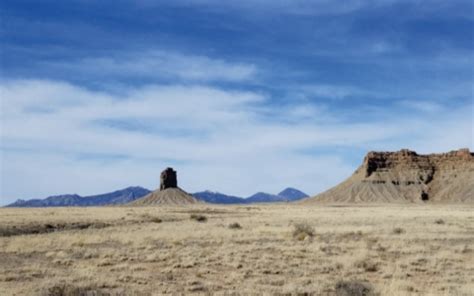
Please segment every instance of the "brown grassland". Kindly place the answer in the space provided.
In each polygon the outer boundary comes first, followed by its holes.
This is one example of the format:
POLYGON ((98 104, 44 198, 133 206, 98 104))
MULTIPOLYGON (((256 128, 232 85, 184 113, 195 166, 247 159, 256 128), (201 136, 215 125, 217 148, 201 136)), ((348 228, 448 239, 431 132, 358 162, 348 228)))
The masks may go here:
POLYGON ((139 207, 0 209, 0 295, 127 295, 202 294, 246 295, 250 294, 311 295, 474 295, 474 205, 318 205, 310 206, 279 204, 280 205, 237 206, 139 207))

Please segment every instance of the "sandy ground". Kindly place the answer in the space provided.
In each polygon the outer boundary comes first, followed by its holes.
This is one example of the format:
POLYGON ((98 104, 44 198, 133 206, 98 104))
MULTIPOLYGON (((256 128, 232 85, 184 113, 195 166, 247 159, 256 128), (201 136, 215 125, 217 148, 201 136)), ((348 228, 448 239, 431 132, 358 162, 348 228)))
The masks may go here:
POLYGON ((131 208, 124 207, 86 208, 0 209, 0 295, 79 295, 83 292, 89 295, 120 295, 209 294, 369 295, 474 295, 474 205, 307 206, 283 204, 254 206, 211 206, 205 205, 176 208, 153 207, 131 208))

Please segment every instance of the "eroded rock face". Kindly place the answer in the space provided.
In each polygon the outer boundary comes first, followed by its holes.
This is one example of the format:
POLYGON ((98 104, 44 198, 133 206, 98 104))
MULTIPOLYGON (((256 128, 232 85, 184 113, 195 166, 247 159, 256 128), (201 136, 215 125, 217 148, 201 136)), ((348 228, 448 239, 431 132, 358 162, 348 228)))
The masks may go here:
POLYGON ((461 164, 466 161, 472 161, 474 153, 470 153, 469 149, 462 149, 446 153, 438 154, 420 155, 413 151, 407 149, 403 149, 397 152, 369 152, 364 160, 365 177, 370 177, 372 173, 377 171, 380 172, 391 170, 398 170, 403 171, 416 169, 421 173, 426 172, 429 177, 420 179, 426 184, 430 182, 437 167, 442 166, 461 164))
POLYGON ((160 188, 152 192, 147 195, 128 204, 128 205, 133 206, 184 206, 186 205, 203 203, 177 186, 177 175, 176 171, 169 167, 162 172, 161 172, 160 179, 160 188))
POLYGON ((160 190, 164 190, 170 188, 177 188, 177 175, 176 171, 169 167, 162 172, 161 171, 160 180, 160 190))
POLYGON ((428 202, 434 201, 447 202, 474 202, 474 154, 467 149, 462 149, 446 153, 421 155, 407 149, 394 152, 369 152, 364 159, 363 163, 350 178, 339 185, 319 195, 315 199, 342 202, 428 202))
POLYGON ((427 155, 419 155, 415 152, 407 149, 403 149, 397 152, 369 152, 364 160, 365 177, 368 178, 375 172, 381 173, 385 172, 394 171, 401 173, 398 175, 402 178, 397 178, 397 180, 391 180, 395 185, 406 184, 404 185, 419 184, 428 184, 432 180, 435 169, 435 165, 432 161, 431 157, 427 155))

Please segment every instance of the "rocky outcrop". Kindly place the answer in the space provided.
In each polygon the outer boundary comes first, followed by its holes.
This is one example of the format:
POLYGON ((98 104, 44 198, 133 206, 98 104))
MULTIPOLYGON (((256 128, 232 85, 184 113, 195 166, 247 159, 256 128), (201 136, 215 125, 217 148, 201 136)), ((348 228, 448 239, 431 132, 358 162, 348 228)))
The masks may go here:
POLYGON ((163 171, 160 176, 160 188, 150 193, 142 198, 136 200, 128 204, 132 206, 151 206, 155 205, 170 206, 178 206, 201 203, 200 201, 177 186, 177 175, 176 171, 169 167, 163 171))
POLYGON ((396 152, 369 152, 364 159, 363 163, 350 178, 333 188, 306 201, 307 202, 321 201, 336 202, 474 202, 474 154, 467 149, 462 149, 446 153, 436 154, 420 155, 413 151, 405 149, 396 152))
POLYGON ((177 175, 176 171, 169 167, 165 169, 165 170, 161 172, 160 179, 160 190, 164 190, 168 188, 177 188, 177 175))

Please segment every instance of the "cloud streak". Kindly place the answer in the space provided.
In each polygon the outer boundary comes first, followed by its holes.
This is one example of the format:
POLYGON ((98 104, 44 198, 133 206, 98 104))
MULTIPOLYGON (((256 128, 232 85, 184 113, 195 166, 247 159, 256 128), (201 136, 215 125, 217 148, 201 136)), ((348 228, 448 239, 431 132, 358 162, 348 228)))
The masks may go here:
MULTIPOLYGON (((155 186, 158 170, 167 165, 174 165, 181 171, 183 186, 192 191, 210 188, 234 194, 247 195, 254 190, 278 191, 281 184, 298 186, 311 193, 315 193, 347 176, 354 167, 345 163, 341 156, 330 150, 334 147, 345 147, 349 149, 399 149, 402 142, 412 148, 420 148, 422 152, 432 150, 430 143, 441 150, 470 146, 470 140, 464 137, 472 127, 471 113, 458 109, 428 125, 429 114, 422 117, 394 117, 387 114, 384 120, 350 123, 338 120, 336 111, 326 114, 328 122, 317 122, 300 119, 320 115, 321 108, 295 105, 286 111, 265 107, 272 99, 259 93, 244 91, 226 90, 214 87, 195 85, 150 85, 130 89, 120 95, 91 90, 65 82, 40 80, 17 80, 3 83, 0 90, 6 107, 1 118, 3 128, 1 136, 4 154, 2 198, 6 198, 10 195, 34 196, 53 193, 51 189, 42 191, 53 180, 45 178, 33 179, 42 169, 47 175, 68 185, 64 191, 76 191, 72 179, 83 173, 81 178, 102 180, 101 184, 88 187, 87 194, 93 190, 104 191, 133 182, 150 187, 155 186), (20 172, 31 177, 31 186, 22 191, 20 172), (267 120, 270 115, 286 116, 288 120, 267 120), (326 149, 325 153, 307 153, 319 149, 326 149)), ((419 103, 412 106, 419 109, 419 103)))
POLYGON ((132 77, 136 80, 144 79, 163 80, 172 80, 210 82, 220 81, 231 82, 244 82, 256 78, 257 74, 257 68, 254 64, 238 63, 230 63, 220 59, 211 59, 205 56, 191 55, 185 55, 178 53, 166 52, 162 50, 152 50, 144 52, 136 53, 119 54, 115 56, 89 57, 66 63, 52 62, 46 62, 42 65, 50 68, 55 71, 67 72, 80 74, 84 76, 95 77, 105 79, 109 77, 118 78, 128 78, 132 77))
POLYGON ((198 0, 158 1, 42 1, 40 6, 34 1, 5 1, 5 27, 1 34, 2 56, 0 135, 1 202, 21 197, 37 197, 66 192, 89 194, 112 190, 134 184, 155 188, 159 171, 168 164, 177 168, 182 186, 190 191, 211 189, 237 195, 246 195, 259 191, 277 192, 286 186, 294 186, 313 194, 335 184, 351 173, 368 150, 395 150, 409 148, 424 153, 438 152, 465 147, 473 148, 472 44, 467 37, 473 29, 472 3, 465 1, 353 0, 342 3, 324 0, 230 1, 198 0))

